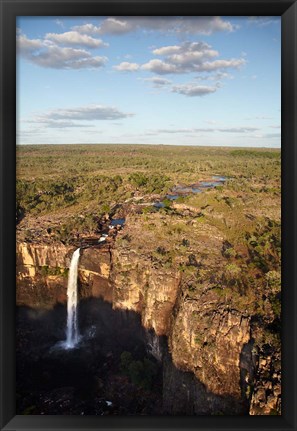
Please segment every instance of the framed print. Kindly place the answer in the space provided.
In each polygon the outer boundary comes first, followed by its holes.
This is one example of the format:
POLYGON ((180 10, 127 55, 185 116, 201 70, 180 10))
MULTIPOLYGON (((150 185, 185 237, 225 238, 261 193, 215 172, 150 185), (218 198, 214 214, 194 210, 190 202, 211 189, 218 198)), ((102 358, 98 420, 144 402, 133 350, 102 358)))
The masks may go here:
POLYGON ((160 2, 98 1, 33 2, 1 0, 1 117, 1 383, 1 426, 2 430, 43 429, 144 429, 148 430, 225 429, 296 429, 296 161, 296 1, 278 1, 164 1, 160 2))

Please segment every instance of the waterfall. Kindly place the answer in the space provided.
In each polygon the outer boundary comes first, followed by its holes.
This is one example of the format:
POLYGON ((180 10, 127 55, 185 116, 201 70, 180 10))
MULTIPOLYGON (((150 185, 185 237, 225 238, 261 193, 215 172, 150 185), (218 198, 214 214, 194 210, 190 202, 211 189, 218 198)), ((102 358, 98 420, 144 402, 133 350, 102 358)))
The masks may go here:
POLYGON ((73 254, 70 265, 68 281, 67 294, 67 336, 65 344, 65 348, 73 348, 78 343, 79 339, 78 327, 77 318, 77 285, 78 265, 80 253, 80 248, 78 248, 73 254))
POLYGON ((163 357, 163 351, 162 346, 160 343, 160 338, 150 330, 146 330, 147 348, 147 352, 152 355, 155 359, 161 362, 163 357))

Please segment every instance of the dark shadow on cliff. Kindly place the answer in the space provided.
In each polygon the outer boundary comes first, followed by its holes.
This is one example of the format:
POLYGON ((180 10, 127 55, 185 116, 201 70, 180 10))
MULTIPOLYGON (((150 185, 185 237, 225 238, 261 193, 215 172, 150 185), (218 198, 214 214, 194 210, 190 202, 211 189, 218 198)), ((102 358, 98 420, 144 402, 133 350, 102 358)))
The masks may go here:
POLYGON ((168 351, 166 337, 157 337, 154 332, 145 330, 141 324, 140 315, 132 311, 113 309, 111 304, 100 299, 88 298, 80 301, 78 314, 80 331, 82 338, 78 348, 67 350, 55 348, 59 342, 65 340, 66 314, 66 305, 57 304, 52 310, 41 310, 24 307, 17 307, 17 414, 129 415, 180 415, 243 414, 247 411, 240 401, 230 397, 219 396, 208 391, 203 384, 196 379, 193 373, 181 371, 174 366, 168 351))
POLYGON ((255 371, 257 364, 257 358, 255 354, 253 348, 254 344, 254 340, 252 337, 248 342, 243 345, 240 355, 240 359, 239 363, 240 369, 240 382, 241 392, 243 403, 248 414, 253 391, 254 379, 255 371))

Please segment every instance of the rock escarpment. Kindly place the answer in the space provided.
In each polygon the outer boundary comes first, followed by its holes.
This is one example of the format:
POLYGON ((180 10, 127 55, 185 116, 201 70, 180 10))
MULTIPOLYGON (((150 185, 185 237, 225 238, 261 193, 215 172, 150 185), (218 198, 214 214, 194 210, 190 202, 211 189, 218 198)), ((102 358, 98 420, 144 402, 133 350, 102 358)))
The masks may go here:
POLYGON ((143 326, 151 330, 158 336, 166 336, 172 360, 168 360, 166 348, 163 352, 164 367, 163 384, 165 410, 179 414, 209 414, 211 410, 215 414, 242 414, 248 412, 248 396, 242 392, 243 382, 242 374, 243 370, 250 386, 253 379, 251 361, 246 364, 241 363, 241 352, 250 341, 250 331, 249 318, 223 304, 214 291, 210 290, 201 293, 199 298, 188 296, 188 285, 183 282, 183 274, 173 269, 155 268, 151 261, 142 256, 140 265, 139 256, 132 250, 128 254, 126 249, 119 247, 113 249, 113 262, 112 281, 114 289, 113 306, 136 311, 141 314, 143 326))
MULTIPOLYGON (((112 304, 113 308, 135 311, 141 315, 141 321, 148 334, 148 342, 153 355, 163 363, 163 408, 169 414, 280 414, 280 351, 274 348, 269 340, 263 340, 263 332, 247 308, 244 297, 232 297, 227 287, 218 284, 225 270, 221 252, 223 239, 215 228, 207 226, 203 227, 195 221, 188 226, 189 232, 195 232, 189 245, 177 219, 174 233, 178 232, 178 238, 185 250, 184 254, 170 252, 166 233, 158 238, 157 244, 152 240, 155 230, 142 224, 140 233, 131 215, 131 222, 118 236, 113 248, 104 245, 82 249, 79 267, 79 294, 81 298, 91 296, 100 297, 112 304)), ((17 247, 17 304, 45 308, 53 307, 57 302, 66 303, 67 274, 74 247, 57 244, 50 245, 19 243, 17 247)), ((161 219, 166 229, 166 220, 161 219)))

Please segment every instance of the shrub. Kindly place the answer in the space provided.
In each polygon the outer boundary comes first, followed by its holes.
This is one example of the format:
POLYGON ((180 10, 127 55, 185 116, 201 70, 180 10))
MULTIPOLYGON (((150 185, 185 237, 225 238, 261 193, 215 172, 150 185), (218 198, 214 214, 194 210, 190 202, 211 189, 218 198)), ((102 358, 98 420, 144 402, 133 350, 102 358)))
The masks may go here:
POLYGON ((224 275, 226 282, 230 285, 237 285, 241 277, 241 268, 240 268, 236 265, 231 263, 231 264, 226 265, 224 275))
POLYGON ((256 266, 266 273, 272 270, 279 270, 281 261, 281 240, 280 223, 267 219, 266 219, 264 224, 258 223, 256 230, 252 233, 247 233, 246 237, 248 249, 252 262, 254 262, 256 266))
POLYGON ((137 187, 142 187, 146 185, 148 181, 148 177, 142 173, 140 172, 134 172, 136 173, 132 173, 129 177, 129 182, 133 185, 137 187))
POLYGON ((121 359, 120 368, 123 373, 128 376, 131 382, 135 385, 143 388, 149 390, 153 383, 153 379, 157 372, 157 365, 153 362, 148 359, 149 358, 144 358, 143 361, 139 360, 134 360, 132 355, 130 352, 124 351, 121 355, 121 359))

